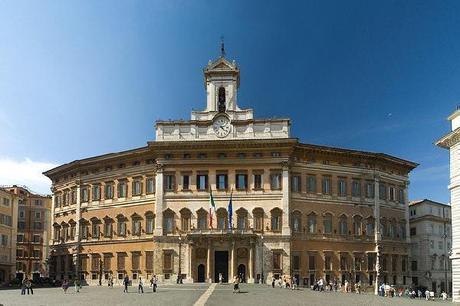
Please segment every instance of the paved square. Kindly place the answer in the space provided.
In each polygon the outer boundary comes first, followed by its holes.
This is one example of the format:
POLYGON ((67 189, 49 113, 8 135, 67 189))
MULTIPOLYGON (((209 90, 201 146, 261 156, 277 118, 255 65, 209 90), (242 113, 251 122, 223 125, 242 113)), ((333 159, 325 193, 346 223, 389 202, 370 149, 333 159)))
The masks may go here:
POLYGON ((240 294, 233 294, 231 284, 214 285, 210 288, 210 284, 186 284, 182 285, 160 285, 158 293, 152 293, 152 289, 146 286, 144 294, 138 294, 134 287, 130 287, 130 294, 123 293, 123 287, 108 288, 104 287, 83 287, 80 293, 75 293, 73 288, 69 288, 68 293, 64 294, 61 288, 34 289, 34 295, 20 296, 20 290, 0 290, 0 304, 7 306, 48 306, 77 305, 81 306, 98 305, 127 305, 138 306, 142 305, 193 306, 205 305, 214 306, 255 305, 259 306, 278 305, 346 305, 350 306, 409 305, 450 305, 450 302, 437 301, 413 300, 406 298, 383 298, 368 294, 363 295, 326 292, 315 292, 308 289, 293 290, 277 288, 273 289, 267 286, 242 284, 240 294))

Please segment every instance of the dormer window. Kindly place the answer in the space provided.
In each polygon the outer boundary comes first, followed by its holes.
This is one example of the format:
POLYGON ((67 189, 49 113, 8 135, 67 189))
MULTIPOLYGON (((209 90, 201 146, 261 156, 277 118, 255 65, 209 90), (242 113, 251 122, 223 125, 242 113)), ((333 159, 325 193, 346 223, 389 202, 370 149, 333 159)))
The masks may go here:
POLYGON ((225 104, 226 100, 226 96, 225 89, 224 87, 219 87, 218 94, 218 111, 221 112, 225 112, 226 108, 225 104))

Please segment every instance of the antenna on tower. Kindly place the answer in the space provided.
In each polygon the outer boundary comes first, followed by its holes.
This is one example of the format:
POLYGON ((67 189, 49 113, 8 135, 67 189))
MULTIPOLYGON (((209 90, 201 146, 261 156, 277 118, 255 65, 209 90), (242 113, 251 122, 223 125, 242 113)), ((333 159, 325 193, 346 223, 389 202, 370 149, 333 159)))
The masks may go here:
POLYGON ((221 36, 221 56, 222 58, 225 57, 225 53, 224 40, 224 36, 221 36))

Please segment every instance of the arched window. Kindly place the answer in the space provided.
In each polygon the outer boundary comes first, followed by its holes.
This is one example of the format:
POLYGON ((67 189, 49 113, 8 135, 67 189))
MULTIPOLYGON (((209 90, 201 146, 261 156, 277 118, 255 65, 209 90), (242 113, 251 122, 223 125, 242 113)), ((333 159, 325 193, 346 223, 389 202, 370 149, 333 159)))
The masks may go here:
POLYGON ((390 222, 388 230, 388 234, 389 238, 394 239, 396 236, 396 222, 393 218, 390 222))
POLYGON ((347 235, 348 233, 347 221, 347 217, 345 215, 341 215, 341 216, 339 220, 339 234, 342 235, 347 235))
POLYGON ((224 208, 220 208, 216 211, 217 219, 217 229, 222 230, 224 230, 228 228, 228 216, 227 212, 224 208))
POLYGON ((186 208, 182 208, 180 211, 181 217, 181 230, 184 231, 189 231, 191 226, 191 212, 190 210, 186 208))
POLYGON ((126 227, 127 219, 124 215, 120 214, 116 216, 117 220, 117 235, 122 237, 126 236, 126 227))
POLYGON ((317 222, 316 219, 316 214, 313 212, 311 212, 308 216, 308 233, 314 234, 315 232, 316 234, 316 226, 317 222))
POLYGON ((400 236, 398 236, 402 239, 406 239, 406 224, 405 220, 401 220, 400 223, 400 236))
POLYGON ((380 235, 383 237, 387 237, 388 235, 388 231, 387 222, 386 218, 381 218, 380 223, 380 235))
POLYGON ((357 236, 361 236, 362 234, 362 217, 357 215, 353 217, 353 234, 357 236))
POLYGON ((208 213, 205 209, 201 208, 197 211, 197 228, 200 230, 204 230, 208 229, 208 213))
POLYGON ((132 235, 139 236, 141 235, 141 231, 142 217, 136 213, 135 213, 131 216, 132 222, 132 235))
POLYGON ((243 230, 248 228, 248 224, 247 220, 248 214, 247 210, 243 208, 241 208, 236 211, 237 215, 237 229, 242 230, 243 230))
POLYGON ((274 231, 281 231, 282 224, 281 223, 282 210, 278 208, 275 208, 271 210, 271 230, 274 231))
POLYGON ((155 226, 155 216, 153 212, 149 211, 145 213, 145 218, 146 222, 145 227, 146 234, 153 234, 155 226))
POLYGON ((301 213, 298 211, 294 211, 292 214, 292 230, 297 233, 301 232, 301 213))
POLYGON ((366 223, 366 232, 367 236, 373 236, 374 234, 375 223, 375 219, 371 216, 367 218, 366 223))
POLYGON ((254 224, 254 230, 257 231, 263 231, 264 229, 264 212, 262 208, 256 208, 253 210, 254 224))
POLYGON ((225 104, 226 100, 226 95, 225 88, 223 87, 219 87, 218 94, 218 111, 221 112, 225 112, 226 108, 225 104))
POLYGON ((99 218, 94 217, 90 219, 91 223, 91 229, 92 227, 91 233, 92 239, 99 239, 100 237, 100 226, 101 222, 99 218))
POLYGON ((88 228, 89 222, 86 220, 82 218, 80 221, 80 235, 82 239, 87 239, 88 237, 88 228))
POLYGON ((332 232, 332 215, 330 213, 326 213, 323 217, 323 229, 325 234, 331 234, 332 232))
POLYGON ((174 225, 174 216, 175 216, 174 212, 170 209, 168 208, 163 214, 163 225, 164 233, 166 233, 164 234, 173 233, 175 228, 174 225))
POLYGON ((112 237, 112 225, 114 221, 113 219, 107 216, 106 216, 103 218, 104 222, 104 226, 103 233, 104 237, 108 238, 112 237))

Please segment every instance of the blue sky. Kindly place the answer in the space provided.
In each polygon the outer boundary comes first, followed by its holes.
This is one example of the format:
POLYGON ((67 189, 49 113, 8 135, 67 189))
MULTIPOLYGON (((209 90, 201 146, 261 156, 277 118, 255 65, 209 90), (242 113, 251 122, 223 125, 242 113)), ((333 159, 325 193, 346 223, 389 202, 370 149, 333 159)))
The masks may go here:
POLYGON ((389 153, 421 164, 411 175, 410 199, 429 198, 448 203, 448 152, 434 146, 433 142, 450 130, 446 118, 460 102, 460 2, 456 1, 77 1, 2 1, 0 9, 0 184, 23 183, 40 192, 49 192, 48 182, 36 173, 49 167, 81 158, 143 146, 154 137, 154 120, 189 118, 191 109, 202 109, 205 105, 202 69, 209 60, 218 57, 220 36, 224 35, 228 59, 236 59, 241 69, 240 106, 254 108, 257 117, 283 116, 292 118, 292 134, 303 142, 389 153))

